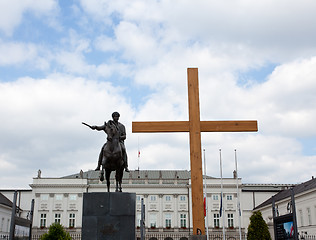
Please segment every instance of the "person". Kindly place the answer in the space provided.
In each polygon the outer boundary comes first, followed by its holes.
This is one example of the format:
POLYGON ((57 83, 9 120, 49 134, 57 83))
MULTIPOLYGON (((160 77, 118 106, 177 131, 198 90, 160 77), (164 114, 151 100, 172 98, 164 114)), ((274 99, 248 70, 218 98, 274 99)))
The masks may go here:
MULTIPOLYGON (((121 123, 118 121, 120 116, 121 115, 117 112, 113 112, 112 114, 112 118, 114 123, 117 127, 119 131, 120 135, 120 136, 119 140, 122 148, 123 159, 124 163, 124 168, 126 172, 129 172, 127 159, 127 155, 125 146, 124 142, 126 138, 126 133, 125 126, 121 123)), ((97 168, 94 170, 96 171, 100 170, 100 168, 102 164, 103 152, 105 145, 106 147, 106 142, 101 149, 99 156, 97 168)), ((101 130, 105 131, 106 123, 105 121, 104 125, 100 126, 93 126, 91 127, 94 131, 95 130, 101 131, 101 130)))

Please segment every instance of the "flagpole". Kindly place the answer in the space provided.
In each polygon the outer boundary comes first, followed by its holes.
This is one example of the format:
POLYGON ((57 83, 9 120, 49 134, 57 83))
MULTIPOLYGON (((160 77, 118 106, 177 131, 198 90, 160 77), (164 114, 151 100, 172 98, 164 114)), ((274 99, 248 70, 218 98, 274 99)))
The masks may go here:
POLYGON ((237 193, 237 209, 236 209, 238 217, 239 233, 240 240, 242 240, 241 231, 241 214, 240 205, 239 190, 238 183, 239 185, 238 181, 238 177, 237 162, 237 152, 235 148, 235 163, 236 177, 237 193))
POLYGON ((221 149, 219 149, 220 159, 220 169, 221 185, 221 200, 220 215, 222 215, 222 220, 223 236, 223 240, 225 240, 226 239, 225 234, 225 215, 224 211, 223 196, 223 185, 222 168, 222 164, 221 149))
POLYGON ((205 191, 205 212, 206 224, 206 228, 207 240, 209 239, 209 235, 208 214, 208 209, 207 196, 207 192, 206 175, 206 162, 205 153, 205 149, 203 149, 204 157, 204 175, 205 191))
POLYGON ((140 155, 139 142, 139 135, 138 138, 138 170, 139 172, 140 159, 140 155))

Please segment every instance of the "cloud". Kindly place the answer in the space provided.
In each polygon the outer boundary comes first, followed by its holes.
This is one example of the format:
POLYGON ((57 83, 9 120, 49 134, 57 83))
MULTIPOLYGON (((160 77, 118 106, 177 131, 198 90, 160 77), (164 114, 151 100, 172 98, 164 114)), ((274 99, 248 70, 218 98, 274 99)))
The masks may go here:
POLYGON ((156 61, 160 56, 158 47, 156 41, 156 36, 151 34, 147 30, 149 29, 142 29, 142 27, 130 22, 121 21, 117 27, 115 32, 118 44, 122 47, 124 52, 122 55, 128 59, 131 59, 139 64, 149 64, 156 61))
MULTIPOLYGON (((81 125, 82 120, 92 124, 101 124, 110 118, 112 111, 119 111, 128 132, 126 144, 129 155, 131 169, 137 168, 138 140, 141 148, 140 169, 166 169, 189 168, 189 135, 185 133, 155 134, 131 134, 131 121, 164 120, 188 120, 187 85, 187 67, 199 67, 201 120, 232 120, 257 119, 259 124, 259 133, 202 133, 202 144, 208 155, 208 174, 218 177, 218 148, 222 149, 225 162, 224 173, 231 178, 234 167, 233 149, 238 149, 240 176, 247 182, 287 182, 304 181, 316 170, 310 167, 315 160, 314 151, 306 155, 304 141, 315 138, 315 130, 311 127, 316 118, 315 93, 316 60, 315 35, 315 2, 308 0, 298 3, 294 1, 233 1, 223 3, 216 1, 157 1, 82 1, 70 5, 59 2, 62 12, 56 2, 49 1, 38 3, 28 0, 18 7, 16 2, 6 9, 16 17, 9 23, 10 16, 0 15, 0 28, 6 35, 5 40, 1 40, 0 55, 0 66, 7 72, 20 68, 19 78, 12 77, 8 82, 0 83, 0 121, 0 162, 8 169, 17 169, 18 176, 36 175, 37 168, 41 168, 44 176, 66 175, 94 168, 99 151, 105 140, 104 133, 92 131, 81 125), (13 34, 25 17, 31 24, 44 16, 58 16, 60 27, 53 39, 34 38, 23 40, 13 34), (241 74, 260 69, 265 66, 276 66, 259 81, 255 78, 244 86, 239 80, 241 74), (30 70, 37 69, 38 76, 30 70)), ((39 31, 44 34, 51 23, 43 22, 39 31)), ((7 171, 0 174, 12 179, 7 171)))
MULTIPOLYGON (((162 44, 176 44, 197 42, 204 46, 210 46, 214 49, 226 49, 230 51, 236 51, 236 56, 243 52, 237 50, 246 50, 250 56, 256 50, 256 57, 260 56, 266 61, 279 62, 289 57, 293 59, 299 54, 305 57, 311 56, 316 51, 314 43, 316 38, 316 28, 309 22, 315 22, 316 18, 313 10, 316 6, 315 2, 311 0, 305 0, 304 3, 293 1, 258 1, 254 2, 248 1, 230 1, 229 4, 217 1, 197 1, 193 3, 189 1, 163 1, 159 2, 137 1, 117 1, 113 2, 101 1, 81 1, 83 10, 98 21, 109 20, 114 28, 125 22, 131 24, 129 29, 124 28, 128 34, 130 30, 141 30, 139 38, 141 44, 145 39, 145 47, 151 43, 151 39, 141 38, 152 30, 162 44), (113 23, 110 18, 118 20, 113 23), (134 29, 134 25, 139 28, 134 29)), ((137 37, 136 33, 131 40, 137 37)))
POLYGON ((110 25, 112 23, 111 16, 112 12, 113 14, 113 8, 110 2, 106 1, 91 0, 81 0, 80 3, 83 11, 84 11, 89 14, 89 16, 96 20, 102 21, 105 25, 106 24, 110 25))
POLYGON ((113 24, 112 18, 116 18, 129 20, 136 21, 143 21, 153 23, 157 21, 162 21, 163 17, 161 9, 164 3, 158 2, 151 2, 149 5, 148 2, 142 0, 130 1, 126 0, 116 1, 110 1, 103 0, 99 1, 95 0, 90 1, 86 0, 81 0, 80 2, 83 10, 92 17, 96 21, 101 21, 107 24, 113 24))
MULTIPOLYGON (((288 182, 291 175, 295 173, 297 166, 300 162, 311 162, 314 156, 304 156, 302 143, 295 138, 299 137, 306 138, 314 136, 315 132, 311 127, 316 118, 315 109, 315 57, 301 60, 291 61, 278 66, 264 82, 255 84, 249 87, 244 87, 237 84, 236 75, 227 73, 222 74, 205 68, 199 69, 200 75, 200 90, 201 120, 258 120, 259 133, 202 133, 202 144, 209 153, 208 159, 212 161, 209 173, 213 176, 218 176, 218 168, 213 169, 213 164, 218 161, 218 149, 222 148, 225 153, 230 152, 228 159, 229 163, 228 168, 225 173, 229 177, 234 169, 234 162, 233 149, 236 148, 243 153, 243 157, 240 161, 240 169, 245 182, 275 182, 275 175, 279 175, 278 182, 288 182)), ((158 66, 153 66, 149 69, 144 69, 138 76, 151 81, 153 85, 157 78, 157 90, 160 77, 163 84, 158 91, 149 96, 148 100, 140 109, 135 120, 188 120, 187 111, 187 100, 186 71, 180 74, 178 69, 166 68, 162 71, 158 66), (176 84, 172 83, 172 79, 176 79, 176 84), (168 76, 170 72, 172 77, 168 76)), ((171 145, 182 150, 189 147, 183 140, 188 138, 188 134, 181 134, 182 142, 171 134, 159 136, 150 133, 150 137, 142 136, 144 142, 154 141, 162 152, 166 147, 159 144, 159 140, 164 143, 164 137, 169 140, 171 145)), ((315 170, 300 165, 299 169, 306 174, 294 181, 303 181, 311 176, 315 170)), ((181 162, 186 159, 184 155, 182 159, 175 157, 173 161, 174 166, 182 166, 181 162)), ((158 160, 168 158, 157 150, 158 160)), ((149 148, 154 151, 148 144, 145 149, 149 148)), ((156 154, 151 158, 157 158, 156 154)))
POLYGON ((265 130, 269 132, 276 132, 281 133, 287 136, 297 137, 298 136, 305 137, 315 135, 316 132, 310 128, 316 118, 316 99, 315 95, 316 87, 315 77, 316 71, 316 57, 294 61, 278 66, 270 76, 266 82, 255 87, 253 93, 256 97, 258 102, 256 104, 260 105, 261 110, 260 117, 265 120, 265 130))
POLYGON ((13 42, 6 42, 0 41, 0 65, 8 65, 24 63, 24 62, 29 61, 37 57, 38 52, 37 47, 33 44, 28 44, 13 42))
POLYGON ((9 176, 14 168, 17 174, 30 177, 38 167, 44 172, 51 174, 56 174, 56 169, 59 169, 59 176, 66 175, 70 172, 75 172, 80 166, 90 162, 95 165, 99 149, 105 141, 105 135, 101 133, 96 134, 81 124, 82 121, 97 125, 101 125, 110 118, 113 111, 122 111, 128 119, 133 117, 131 108, 123 99, 121 89, 113 87, 109 82, 95 82, 60 74, 55 74, 43 79, 22 78, 14 82, 0 83, 0 115, 4 116, 0 121, 0 128, 1 134, 0 141, 1 155, 0 160, 9 172, 1 167, 1 175, 9 176))
POLYGON ((23 1, 15 0, 8 1, 0 1, 0 28, 7 36, 11 36, 15 28, 22 22, 23 16, 27 11, 32 12, 35 16, 52 15, 57 9, 57 2, 54 0, 42 0, 44 1, 28 0, 23 1))
POLYGON ((74 52, 62 51, 57 54, 56 54, 55 58, 58 64, 63 68, 65 72, 71 73, 75 73, 85 75, 91 72, 91 71, 94 67, 95 66, 88 65, 85 60, 84 56, 79 52, 74 52))
POLYGON ((20 69, 26 67, 30 70, 37 70, 44 71, 48 70, 51 66, 51 62, 52 58, 51 52, 44 46, 33 43, 20 42, 14 41, 3 41, 2 42, 0 38, 0 67, 4 68, 7 67, 12 67, 20 69))
POLYGON ((297 140, 276 135, 268 135, 259 133, 237 133, 233 134, 227 133, 207 133, 202 134, 202 144, 206 151, 207 169, 209 174, 215 177, 219 177, 219 149, 222 149, 223 173, 223 177, 232 177, 233 170, 235 169, 235 162, 234 149, 237 149, 237 155, 239 176, 243 178, 243 182, 248 183, 295 183, 303 181, 310 178, 315 171, 312 162, 316 160, 315 156, 302 156, 302 145, 297 140), (303 173, 297 176, 298 171, 303 173))
POLYGON ((313 28, 308 21, 315 18, 312 10, 315 6, 315 1, 306 0, 304 4, 293 1, 281 1, 277 2, 271 1, 259 1, 255 2, 249 1, 230 1, 229 3, 216 1, 196 1, 194 5, 189 1, 182 1, 177 3, 171 2, 163 10, 167 13, 166 20, 173 29, 181 32, 181 35, 188 36, 195 36, 204 40, 205 38, 219 40, 232 41, 243 42, 247 38, 249 44, 258 43, 271 45, 275 44, 279 44, 285 41, 294 44, 294 39, 304 41, 304 35, 311 36, 308 28, 313 28))
POLYGON ((115 51, 119 50, 119 46, 115 40, 105 35, 104 35, 97 37, 95 41, 95 45, 96 49, 106 52, 109 51, 115 51))

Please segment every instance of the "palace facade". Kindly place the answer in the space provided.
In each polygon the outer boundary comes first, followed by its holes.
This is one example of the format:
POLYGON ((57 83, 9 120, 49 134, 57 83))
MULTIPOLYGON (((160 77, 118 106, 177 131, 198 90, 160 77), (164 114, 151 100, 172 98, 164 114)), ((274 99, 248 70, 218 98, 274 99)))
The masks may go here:
MULTIPOLYGON (((182 170, 138 170, 124 173, 122 186, 124 192, 136 192, 136 215, 135 228, 140 227, 141 198, 145 201, 145 218, 146 232, 160 234, 189 232, 192 228, 191 183, 191 176, 190 171, 182 170)), ((99 181, 99 172, 91 170, 59 178, 44 178, 39 173, 30 185, 31 189, 20 191, 19 200, 21 215, 26 217, 30 208, 31 199, 35 199, 35 206, 33 222, 33 234, 41 234, 47 231, 49 226, 55 222, 61 223, 70 233, 81 233, 83 194, 91 192, 107 192, 106 184, 99 181)), ((209 233, 221 233, 223 225, 227 232, 237 232, 240 224, 242 232, 245 233, 249 224, 249 219, 253 210, 272 196, 281 191, 290 188, 292 185, 282 184, 242 184, 241 178, 237 179, 233 174, 233 178, 223 178, 223 215, 220 214, 221 202, 221 179, 205 176, 206 190, 206 216, 209 233), (237 207, 237 195, 240 200, 241 214, 240 219, 237 207)), ((13 199, 13 191, 0 191, 9 198, 13 199)), ((113 172, 110 186, 114 186, 113 172)))

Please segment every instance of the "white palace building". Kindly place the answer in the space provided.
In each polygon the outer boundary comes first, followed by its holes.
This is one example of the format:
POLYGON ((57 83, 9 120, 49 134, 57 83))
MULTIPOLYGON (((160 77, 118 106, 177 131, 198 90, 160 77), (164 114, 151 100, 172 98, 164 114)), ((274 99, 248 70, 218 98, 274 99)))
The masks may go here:
MULTIPOLYGON (((122 187, 124 192, 136 192, 136 214, 135 227, 139 228, 141 208, 141 199, 144 199, 145 209, 145 219, 146 233, 153 236, 179 234, 174 236, 188 235, 192 227, 191 190, 190 171, 182 170, 136 170, 124 174, 122 187)), ((30 185, 31 189, 27 190, 18 190, 18 199, 17 204, 21 210, 20 215, 25 218, 28 214, 31 204, 31 199, 35 199, 35 206, 33 222, 33 234, 38 235, 47 232, 49 226, 55 222, 60 222, 70 233, 81 235, 83 194, 91 192, 106 192, 106 184, 99 181, 99 172, 91 170, 59 178, 42 178, 40 172, 30 185)), ((288 184, 242 184, 241 178, 237 179, 234 174, 232 178, 223 178, 223 216, 220 216, 221 179, 206 176, 207 206, 206 216, 210 234, 221 234, 223 224, 228 234, 237 234, 239 227, 239 213, 237 209, 237 196, 239 196, 241 209, 240 223, 242 232, 246 233, 252 211, 274 195, 283 190, 287 190, 292 186, 288 184), (237 183, 239 192, 237 195, 237 183)), ((2 215, 0 219, 1 234, 5 234, 9 216, 2 215)), ((14 190, 0 190, 4 196, 12 201, 14 190)), ((114 187, 113 172, 111 183, 114 187)), ((139 235, 139 229, 135 232, 139 235)))

